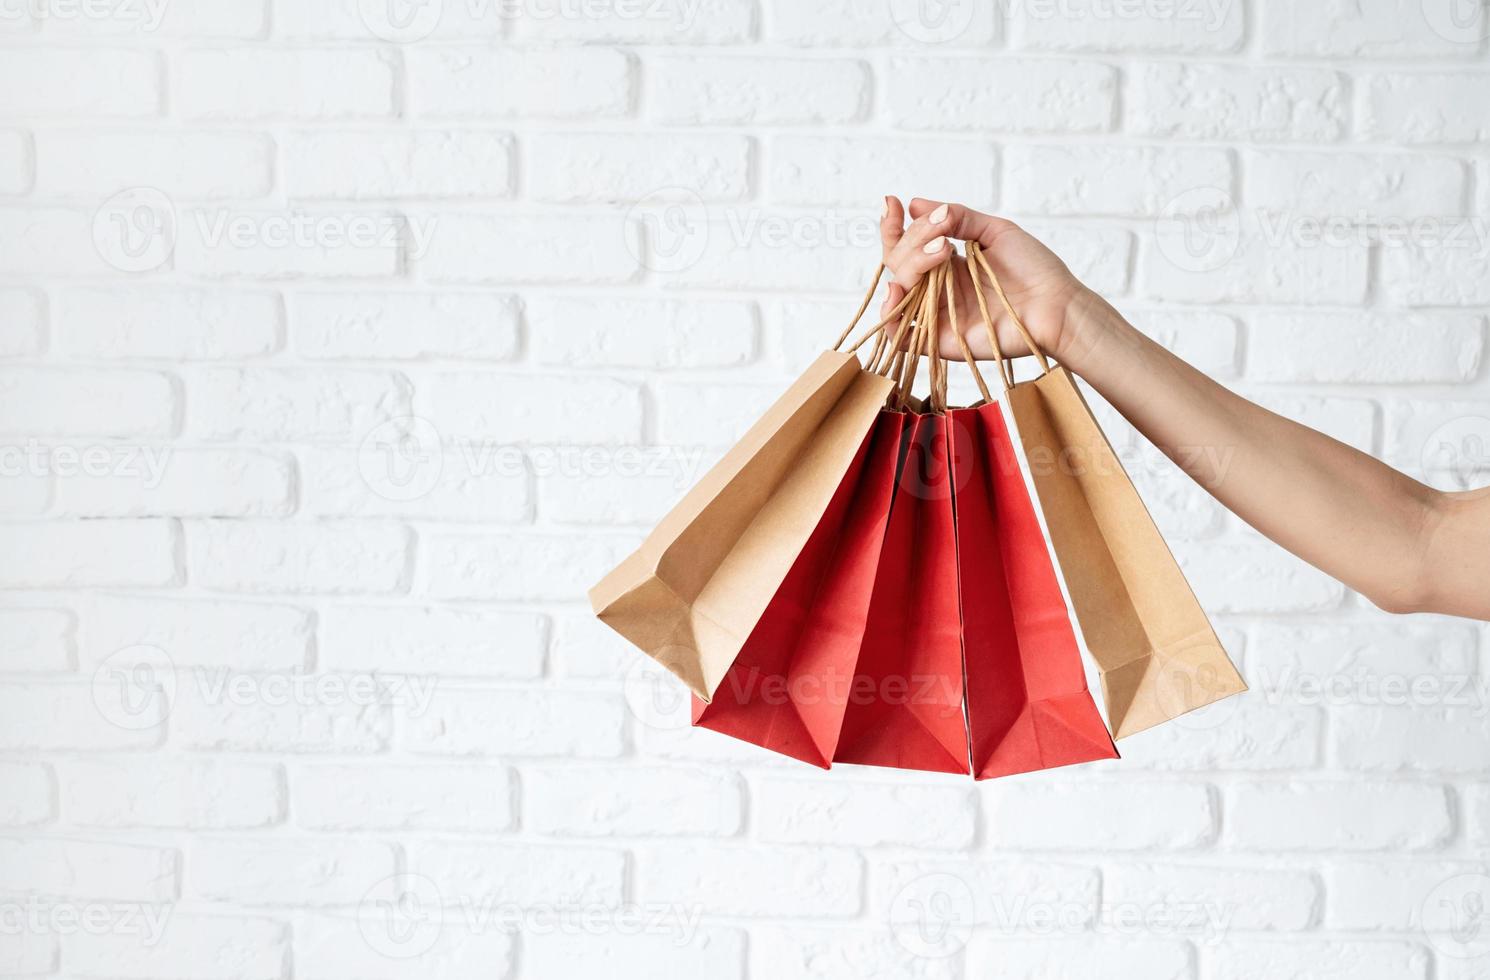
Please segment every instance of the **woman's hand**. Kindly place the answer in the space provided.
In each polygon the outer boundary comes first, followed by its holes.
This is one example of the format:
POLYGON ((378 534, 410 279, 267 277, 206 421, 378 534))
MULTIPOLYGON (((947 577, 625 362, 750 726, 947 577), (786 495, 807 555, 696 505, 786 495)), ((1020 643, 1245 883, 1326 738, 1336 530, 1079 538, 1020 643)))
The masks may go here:
MULTIPOLYGON (((1073 309, 1077 303, 1093 297, 1054 253, 1014 223, 957 205, 916 198, 909 203, 911 223, 906 227, 906 213, 898 198, 888 197, 881 225, 884 262, 894 278, 880 316, 885 316, 927 272, 951 258, 958 325, 976 359, 991 360, 994 355, 964 256, 956 256, 948 238, 979 242, 1011 304, 1044 352, 1067 364, 1076 347, 1073 309)), ((1030 352, 981 269, 979 278, 1004 356, 1020 356, 1030 352)), ((941 356, 961 360, 962 353, 952 333, 943 298, 941 316, 941 356)))
MULTIPOLYGON (((885 264, 895 275, 888 303, 898 303, 909 287, 954 254, 947 238, 978 241, 1013 307, 1041 347, 1094 388, 1122 415, 1231 511, 1272 540, 1391 611, 1435 612, 1490 620, 1490 490, 1451 496, 1430 489, 1355 449, 1274 414, 1226 390, 1145 336, 1081 283, 1053 253, 1010 221, 920 198, 910 202, 910 226, 899 201, 888 197, 882 228, 885 264)), ((954 295, 960 329, 976 357, 991 358, 992 351, 964 258, 954 265, 954 295)), ((1027 348, 991 287, 986 300, 1001 349, 1010 356, 1025 353, 1027 348)), ((941 355, 961 359, 943 304, 941 355)))

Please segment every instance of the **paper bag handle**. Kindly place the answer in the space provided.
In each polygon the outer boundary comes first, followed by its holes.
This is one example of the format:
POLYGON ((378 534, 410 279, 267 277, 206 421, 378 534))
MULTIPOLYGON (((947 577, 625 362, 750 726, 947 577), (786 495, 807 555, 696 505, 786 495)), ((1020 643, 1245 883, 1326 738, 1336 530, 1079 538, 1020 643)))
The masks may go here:
MULTIPOLYGON (((911 288, 889 313, 848 348, 850 352, 856 351, 870 339, 879 335, 888 325, 901 317, 904 312, 911 311, 914 316, 914 311, 921 298, 921 293, 925 288, 925 276, 921 281, 911 288)), ((881 262, 878 266, 870 287, 853 319, 840 336, 833 349, 839 350, 862 318, 876 292, 886 266, 881 262)))
POLYGON ((907 401, 911 388, 914 384, 921 357, 920 349, 923 344, 927 313, 927 302, 930 292, 923 279, 923 288, 918 290, 920 301, 914 318, 914 322, 908 342, 902 350, 898 342, 894 345, 897 349, 894 360, 896 367, 893 372, 897 378, 892 394, 898 408, 903 411, 907 405, 907 401))
MULTIPOLYGON (((948 262, 939 265, 925 275, 884 318, 851 345, 848 351, 855 352, 872 338, 877 338, 868 360, 867 370, 896 379, 889 401, 903 409, 913 387, 921 357, 927 357, 930 374, 930 406, 934 412, 945 412, 947 405, 948 381, 947 365, 940 355, 939 332, 939 310, 943 292, 948 297, 952 325, 963 353, 986 399, 989 393, 957 325, 956 310, 951 307, 953 266, 948 262), (899 320, 892 337, 886 327, 899 320)), ((835 350, 840 348, 863 316, 877 288, 885 268, 882 262, 877 269, 869 291, 836 345, 835 350)))
MULTIPOLYGON (((991 393, 962 332, 955 302, 952 257, 947 260, 926 274, 885 316, 847 349, 854 353, 872 338, 877 339, 870 356, 867 370, 897 379, 891 400, 903 406, 913 385, 920 357, 927 356, 932 378, 931 402, 934 411, 944 410, 947 399, 947 371, 938 349, 937 324, 941 297, 947 302, 951 331, 985 401, 991 399, 991 393), (892 338, 885 328, 898 321, 892 338)), ((1045 374, 1051 369, 1049 360, 1015 310, 978 242, 970 240, 966 246, 968 271, 1004 390, 1011 390, 1015 383, 1011 359, 1005 356, 998 341, 980 272, 987 280, 1045 374)), ((877 267, 870 286, 854 316, 833 347, 840 350, 867 311, 886 268, 882 261, 877 267)))
POLYGON ((991 283, 1003 306, 1031 352, 1040 365, 1043 374, 1049 374, 1051 366, 1047 357, 1010 303, 997 276, 984 256, 981 246, 975 241, 969 241, 967 247, 970 260, 968 265, 974 286, 974 294, 978 301, 992 349, 1002 373, 1006 391, 1013 387, 1012 367, 1002 353, 987 305, 983 285, 979 282, 978 271, 979 267, 991 283))
MULTIPOLYGON (((954 250, 947 260, 930 271, 877 323, 847 349, 854 353, 872 338, 877 339, 866 369, 897 380, 890 399, 903 407, 915 381, 921 356, 927 357, 931 382, 931 410, 944 411, 947 404, 948 376, 938 340, 939 303, 944 297, 948 307, 951 331, 985 401, 991 400, 991 393, 972 354, 959 323, 954 292, 954 250), (885 329, 898 321, 893 337, 885 329)), ((1051 371, 1050 361, 1012 305, 978 242, 970 240, 966 246, 968 271, 1004 390, 1011 390, 1015 386, 1012 362, 1001 349, 986 296, 985 277, 1044 373, 1051 371)), ((864 316, 883 277, 886 265, 878 263, 871 284, 848 326, 842 331, 833 349, 840 350, 864 316)))
MULTIPOLYGON (((960 327, 956 306, 954 291, 954 275, 951 271, 951 263, 948 262, 948 272, 943 281, 944 294, 948 309, 951 330, 957 342, 964 360, 970 369, 984 401, 992 401, 992 396, 984 380, 960 327)), ((945 401, 945 374, 943 397, 945 401)))
POLYGON ((916 314, 916 322, 910 341, 896 354, 897 382, 891 396, 903 411, 906 406, 914 385, 920 359, 924 356, 928 364, 930 395, 927 403, 934 414, 945 413, 947 406, 947 369, 939 349, 939 309, 943 284, 950 272, 950 266, 945 264, 929 271, 917 288, 922 291, 922 299, 916 314))
POLYGON ((924 280, 912 288, 886 319, 854 344, 849 351, 855 351, 872 337, 878 338, 870 358, 868 369, 883 376, 898 375, 903 365, 904 349, 902 345, 917 318, 926 287, 924 280), (884 328, 890 321, 896 319, 900 320, 892 337, 884 328))
POLYGON ((931 380, 931 406, 934 413, 946 412, 948 380, 947 366, 940 353, 939 314, 944 284, 949 283, 952 266, 950 260, 931 271, 931 281, 928 286, 928 309, 925 346, 931 380))
MULTIPOLYGON (((877 290, 886 267, 882 261, 877 267, 865 296, 849 325, 843 330, 833 347, 834 352, 840 350, 844 343, 863 317, 877 290)), ((850 347, 850 351, 854 351, 871 337, 876 335, 890 323, 898 318, 912 303, 912 296, 908 293, 888 314, 859 341, 850 347)))

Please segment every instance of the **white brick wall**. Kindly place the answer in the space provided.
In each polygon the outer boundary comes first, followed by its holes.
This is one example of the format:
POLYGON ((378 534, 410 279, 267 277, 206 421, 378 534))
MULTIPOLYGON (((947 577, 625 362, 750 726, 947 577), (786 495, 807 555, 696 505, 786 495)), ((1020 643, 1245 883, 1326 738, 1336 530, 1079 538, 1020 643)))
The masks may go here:
POLYGON ((789 978, 1128 977, 1466 980, 1490 975, 1490 943, 1454 926, 1472 892, 1490 896, 1489 628, 1427 617, 1394 622, 1224 514, 1116 420, 1110 432, 1255 690, 1123 744, 1124 761, 986 784, 852 769, 823 774, 698 730, 625 644, 591 621, 583 595, 842 324, 873 261, 881 194, 945 195, 1020 218, 1160 342, 1253 397, 1448 488, 1490 483, 1485 313, 1490 302, 1490 22, 1454 1, 1147 0, 918 4, 910 0, 601 0, 595 3, 362 0, 31 0, 0 6, 0 769, 0 974, 86 978, 789 978))

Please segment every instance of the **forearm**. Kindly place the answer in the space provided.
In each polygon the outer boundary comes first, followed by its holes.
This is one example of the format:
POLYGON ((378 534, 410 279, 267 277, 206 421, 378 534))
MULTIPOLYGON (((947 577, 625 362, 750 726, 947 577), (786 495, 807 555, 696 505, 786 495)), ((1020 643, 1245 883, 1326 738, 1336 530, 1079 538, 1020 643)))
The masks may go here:
POLYGON ((1225 389, 1142 334, 1095 294, 1084 294, 1072 308, 1064 350, 1068 364, 1155 445, 1230 510, 1273 541, 1389 609, 1403 611, 1422 607, 1427 589, 1428 553, 1440 507, 1437 493, 1363 453, 1318 432, 1270 412, 1225 389))

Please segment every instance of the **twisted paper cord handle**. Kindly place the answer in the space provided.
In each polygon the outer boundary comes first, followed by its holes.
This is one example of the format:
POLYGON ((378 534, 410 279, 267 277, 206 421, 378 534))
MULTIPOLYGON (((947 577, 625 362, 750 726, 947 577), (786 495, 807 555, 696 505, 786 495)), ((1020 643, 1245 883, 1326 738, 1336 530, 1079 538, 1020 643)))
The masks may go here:
POLYGON ((960 328, 954 294, 954 275, 950 272, 945 278, 945 297, 948 307, 950 324, 964 360, 970 369, 984 402, 992 402, 992 396, 978 367, 968 344, 960 328))
MULTIPOLYGON (((1031 352, 1041 366, 1042 374, 1048 374, 1051 369, 1048 359, 1010 303, 997 276, 984 256, 981 246, 976 242, 968 242, 969 254, 991 282, 1004 308, 1031 352)), ((988 315, 986 304, 982 296, 982 288, 974 268, 974 262, 968 262, 980 304, 984 312, 985 325, 997 359, 1004 360, 998 344, 992 320, 988 315)), ((1012 388, 1012 370, 1005 382, 1012 388)))
MULTIPOLYGON (((948 378, 946 362, 941 358, 938 331, 940 300, 946 300, 952 334, 985 402, 993 398, 959 324, 955 300, 953 260, 956 246, 947 260, 928 272, 883 318, 847 348, 854 353, 873 337, 876 342, 870 354, 867 370, 897 379, 890 400, 904 408, 915 380, 921 356, 927 357, 931 388, 929 404, 934 412, 946 411, 948 378), (892 337, 887 328, 892 322, 897 324, 892 337)), ((1004 390, 1011 390, 1015 384, 1012 363, 999 344, 982 277, 986 278, 1044 374, 1051 370, 1050 361, 1012 305, 978 241, 969 241, 966 246, 968 272, 1004 390)), ((867 311, 886 268, 882 261, 877 267, 871 283, 854 316, 833 347, 840 350, 867 311)))
POLYGON ((929 277, 922 277, 921 301, 910 340, 905 349, 897 354, 901 364, 900 375, 895 391, 899 408, 903 411, 907 405, 907 400, 918 371, 921 356, 920 349, 924 342, 928 317, 928 302, 934 303, 933 294, 929 287, 929 277))
POLYGON ((869 369, 884 376, 897 372, 900 358, 903 354, 902 343, 914 322, 925 287, 924 281, 912 288, 896 309, 900 310, 898 326, 892 339, 882 324, 859 341, 851 350, 855 350, 871 336, 878 334, 878 341, 869 369), (885 358, 882 367, 875 367, 881 364, 881 358, 885 358))
POLYGON ((928 305, 927 326, 925 334, 925 352, 927 357, 931 388, 930 399, 931 410, 935 413, 945 412, 946 407, 947 381, 946 365, 940 356, 939 319, 943 287, 952 269, 950 260, 932 270, 928 290, 928 305))

